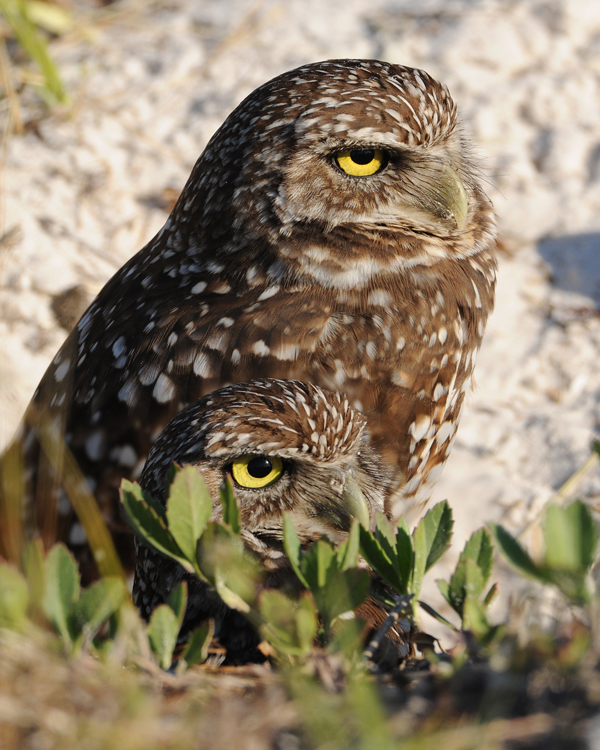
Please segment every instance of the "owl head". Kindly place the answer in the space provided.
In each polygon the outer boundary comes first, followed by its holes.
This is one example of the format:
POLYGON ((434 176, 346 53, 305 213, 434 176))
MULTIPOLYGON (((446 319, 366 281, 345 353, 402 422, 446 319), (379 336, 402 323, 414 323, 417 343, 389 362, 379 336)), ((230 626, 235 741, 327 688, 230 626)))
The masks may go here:
MULTIPOLYGON (((171 421, 154 446, 148 458, 140 482, 144 490, 161 502, 165 503, 167 476, 172 463, 195 465, 216 499, 225 476, 231 476, 240 511, 240 518, 246 543, 264 559, 276 565, 280 557, 283 513, 290 512, 301 541, 308 543, 326 535, 333 541, 341 542, 355 517, 366 525, 375 511, 382 511, 391 476, 371 446, 365 418, 351 406, 343 394, 329 392, 307 383, 269 379, 228 386, 212 393, 186 408, 171 421)), ((220 504, 215 502, 214 518, 221 518, 220 504)))
POLYGON ((443 258, 469 256, 487 244, 493 235, 493 217, 457 123, 456 107, 447 88, 424 71, 377 60, 331 60, 307 65, 280 75, 257 89, 236 108, 213 137, 196 165, 172 217, 171 226, 181 233, 172 242, 180 245, 187 231, 194 234, 193 248, 218 245, 220 256, 235 256, 243 248, 246 263, 259 262, 273 248, 268 277, 275 283, 286 283, 308 276, 325 285, 341 289, 366 285, 372 278, 419 264, 431 265, 443 258))

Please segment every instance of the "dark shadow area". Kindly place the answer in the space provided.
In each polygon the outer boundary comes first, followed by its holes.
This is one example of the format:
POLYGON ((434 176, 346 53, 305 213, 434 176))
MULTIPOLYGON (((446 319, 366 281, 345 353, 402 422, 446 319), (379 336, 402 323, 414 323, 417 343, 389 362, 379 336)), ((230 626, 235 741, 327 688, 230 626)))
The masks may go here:
POLYGON ((600 233, 583 234, 549 238, 541 241, 538 248, 541 255, 551 268, 553 285, 557 288, 589 297, 600 307, 600 233))

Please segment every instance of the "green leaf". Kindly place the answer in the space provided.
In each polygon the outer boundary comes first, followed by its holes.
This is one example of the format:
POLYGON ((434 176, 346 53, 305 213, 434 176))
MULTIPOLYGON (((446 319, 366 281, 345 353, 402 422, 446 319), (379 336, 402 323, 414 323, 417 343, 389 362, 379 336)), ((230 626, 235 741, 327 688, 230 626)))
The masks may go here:
POLYGON ((414 554, 414 563, 410 591, 416 595, 420 592, 425 572, 442 557, 448 548, 451 540, 453 524, 452 515, 449 504, 445 501, 438 504, 428 511, 416 528, 413 534, 414 554))
POLYGON ((186 611, 188 599, 188 586, 187 581, 184 580, 179 583, 171 593, 168 599, 167 603, 177 616, 180 629, 183 622, 184 616, 186 611))
POLYGON ((565 507, 554 505, 549 506, 546 512, 544 524, 544 534, 546 547, 545 562, 546 566, 556 570, 578 572, 585 574, 594 561, 598 539, 595 523, 587 506, 582 501, 576 501, 565 507))
POLYGON ((493 565, 493 547, 490 535, 485 529, 481 528, 473 533, 467 542, 461 554, 460 559, 471 559, 475 561, 481 570, 485 584, 489 579, 493 565))
POLYGON ((172 663, 173 652, 175 648, 179 631, 179 624, 177 616, 167 604, 161 604, 153 612, 147 630, 150 643, 153 652, 158 658, 160 666, 165 670, 169 669, 172 663))
POLYGON ((362 569, 354 568, 345 571, 341 571, 330 577, 322 591, 312 592, 319 612, 331 621, 340 615, 355 609, 365 602, 368 595, 370 579, 368 571, 362 569))
POLYGON ((497 596, 499 592, 498 584, 494 583, 490 588, 487 593, 483 601, 484 605, 488 608, 497 596))
POLYGON ((318 627, 318 614, 314 603, 314 599, 309 592, 304 592, 297 601, 297 608, 294 614, 299 645, 303 653, 308 653, 312 648, 318 627))
POLYGON ((360 525, 359 521, 355 519, 352 524, 347 540, 338 546, 336 553, 339 570, 345 570, 352 567, 357 567, 360 547, 360 542, 359 529, 360 525))
MULTIPOLYGON (((419 601, 418 603, 424 611, 425 611, 434 618, 455 632, 459 632, 455 625, 445 618, 432 607, 423 601, 419 601)), ((448 598, 444 592, 444 586, 447 589, 448 584, 444 581, 438 579, 436 582, 440 590, 448 602, 448 598)))
POLYGON ((168 521, 168 527, 178 547, 190 564, 195 567, 196 563, 196 550, 197 542, 204 531, 213 509, 212 502, 208 488, 204 480, 194 466, 188 465, 177 472, 170 487, 166 513, 168 521))
POLYGON ((407 593, 406 588, 399 575, 397 570, 392 563, 389 556, 382 547, 379 540, 372 533, 361 526, 359 529, 361 554, 372 569, 397 592, 402 595, 407 593))
POLYGON ((106 577, 95 583, 83 592, 78 601, 74 603, 71 609, 71 631, 77 636, 84 632, 91 638, 95 635, 102 626, 119 607, 127 595, 127 590, 123 581, 120 577, 106 577))
POLYGON ((427 539, 427 545, 429 550, 426 562, 425 573, 436 563, 438 562, 449 548, 452 538, 454 521, 453 520, 452 511, 447 501, 443 501, 432 508, 426 515, 421 523, 425 526, 425 531, 427 539))
POLYGON ((226 584, 224 577, 221 573, 217 573, 214 582, 214 586, 220 597, 227 606, 248 615, 251 609, 249 603, 235 591, 226 584))
POLYGON ((235 534, 241 533, 241 526, 239 516, 239 508, 233 490, 232 482, 227 476, 220 488, 220 494, 223 510, 223 519, 225 523, 231 526, 232 530, 235 534))
POLYGON ((308 583, 300 567, 300 554, 301 546, 290 514, 284 511, 282 525, 284 550, 297 577, 306 588, 310 588, 308 583))
POLYGON ((208 652, 214 633, 214 620, 209 620, 193 631, 182 654, 182 660, 185 661, 188 667, 205 662, 208 656, 208 652))
POLYGON ((523 573, 545 583, 549 582, 547 573, 541 568, 537 566, 527 552, 513 536, 501 526, 496 524, 489 524, 489 528, 497 543, 500 551, 512 565, 523 573))
POLYGON ((300 656, 310 651, 318 628, 318 619, 312 596, 306 591, 296 602, 278 590, 269 589, 262 592, 259 601, 259 609, 264 622, 261 630, 265 638, 277 650, 284 653, 300 656))
POLYGON ((394 556, 394 549, 396 545, 396 539, 395 532, 390 523, 384 514, 379 511, 376 515, 376 520, 374 532, 375 537, 390 560, 393 560, 394 556))
POLYGON ((451 605, 450 590, 449 582, 442 579, 436 579, 436 583, 440 592, 446 601, 451 605))
POLYGON ((120 493, 121 502, 125 517, 133 532, 146 544, 154 548, 160 553, 177 561, 189 572, 195 572, 194 565, 186 559, 166 525, 166 513, 162 507, 160 513, 157 508, 157 503, 144 494, 138 484, 124 479, 121 484, 120 493))
POLYGON ((42 605, 45 614, 66 642, 70 645, 74 639, 70 626, 70 615, 73 606, 79 598, 80 590, 80 578, 78 566, 76 560, 63 544, 53 545, 46 558, 44 567, 46 585, 42 605))
POLYGON ((333 548, 330 542, 324 539, 321 539, 310 546, 303 556, 301 563, 301 568, 310 589, 314 591, 325 586, 329 576, 329 570, 333 567, 333 572, 337 571, 337 559, 333 548))
POLYGON ((413 539, 403 518, 401 523, 396 530, 396 542, 395 546, 396 558, 396 567, 399 573, 400 580, 402 581, 404 589, 408 592, 408 586, 413 571, 414 555, 414 550, 413 539))
POLYGON ((590 594, 587 583, 587 576, 580 571, 570 571, 548 570, 548 575, 550 582, 554 585, 570 600, 576 605, 581 606, 587 604, 590 600, 590 594))
POLYGON ((489 629, 489 625, 483 608, 480 602, 475 599, 466 599, 464 605, 463 630, 470 630, 480 639, 484 637, 489 629))
POLYGON ((225 603, 229 606, 245 613, 249 613, 257 595, 257 587, 261 580, 261 569, 254 557, 246 552, 240 537, 234 534, 229 526, 215 522, 209 522, 205 531, 198 543, 197 552, 198 566, 206 578, 215 588, 225 603))
POLYGON ((20 630, 26 621, 29 598, 29 593, 27 581, 17 570, 6 564, 0 564, 0 627, 9 628, 15 630, 20 630))

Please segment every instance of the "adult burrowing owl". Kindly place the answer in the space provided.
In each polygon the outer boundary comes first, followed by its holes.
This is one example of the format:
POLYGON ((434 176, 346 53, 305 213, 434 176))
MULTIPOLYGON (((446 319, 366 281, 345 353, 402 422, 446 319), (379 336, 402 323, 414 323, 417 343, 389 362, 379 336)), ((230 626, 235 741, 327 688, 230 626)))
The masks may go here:
MULTIPOLYGON (((122 476, 138 477, 150 448, 166 424, 181 408, 222 385, 258 377, 295 378, 342 392, 366 415, 373 441, 395 473, 385 508, 397 519, 409 505, 425 503, 448 454, 493 299, 495 272, 494 216, 457 125, 456 109, 447 89, 422 71, 379 61, 336 60, 302 66, 264 84, 239 105, 209 141, 164 228, 106 284, 53 361, 34 396, 36 412, 61 431, 88 479, 115 536, 126 530, 122 550, 133 545, 118 512, 117 489, 122 476)), ((22 435, 27 452, 31 520, 50 540, 57 532, 84 555, 84 537, 47 464, 39 481, 37 439, 28 427, 22 435)))
MULTIPOLYGON (((325 535, 335 542, 342 541, 354 517, 366 524, 377 509, 382 512, 393 470, 384 466, 371 446, 365 417, 350 406, 347 397, 296 381, 259 380, 222 388, 186 408, 171 421, 152 448, 140 480, 141 487, 162 504, 166 501, 168 473, 173 463, 195 465, 210 487, 212 498, 218 498, 220 486, 227 474, 231 475, 239 504, 243 538, 246 546, 261 558, 269 574, 265 586, 295 588, 300 586, 282 549, 282 514, 289 511, 302 544, 308 544, 325 535)), ((231 653, 240 653, 258 643, 256 634, 243 616, 227 607, 213 590, 173 561, 140 544, 137 550, 133 600, 147 620, 156 606, 166 601, 180 580, 187 579, 189 596, 182 633, 187 633, 205 619, 215 618, 215 634, 231 653)), ((222 518, 221 506, 216 502, 214 518, 222 518)), ((386 616, 380 608, 379 620, 386 616)))

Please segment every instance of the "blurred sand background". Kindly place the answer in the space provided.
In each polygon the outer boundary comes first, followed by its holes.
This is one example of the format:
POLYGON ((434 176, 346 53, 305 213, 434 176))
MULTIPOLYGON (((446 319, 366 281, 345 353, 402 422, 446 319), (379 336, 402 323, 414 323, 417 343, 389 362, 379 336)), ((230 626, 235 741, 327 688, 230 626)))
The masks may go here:
MULTIPOLYGON (((600 3, 596 0, 405 0, 166 0, 112 3, 64 2, 73 11, 74 27, 51 46, 72 98, 72 106, 44 115, 32 95, 24 92, 19 112, 6 98, 1 103, 0 216, 0 446, 8 442, 43 372, 79 314, 110 276, 162 226, 199 153, 224 118, 252 89, 279 73, 306 62, 343 57, 378 58, 425 69, 449 86, 479 159, 499 218, 502 249, 497 302, 476 370, 476 388, 468 402, 453 452, 435 492, 435 500, 449 499, 457 518, 457 551, 469 532, 491 519, 519 530, 588 457, 599 424, 600 264, 600 3), (25 133, 10 134, 19 116, 25 133)), ((577 491, 594 505, 600 498, 600 470, 589 473, 577 491)))

